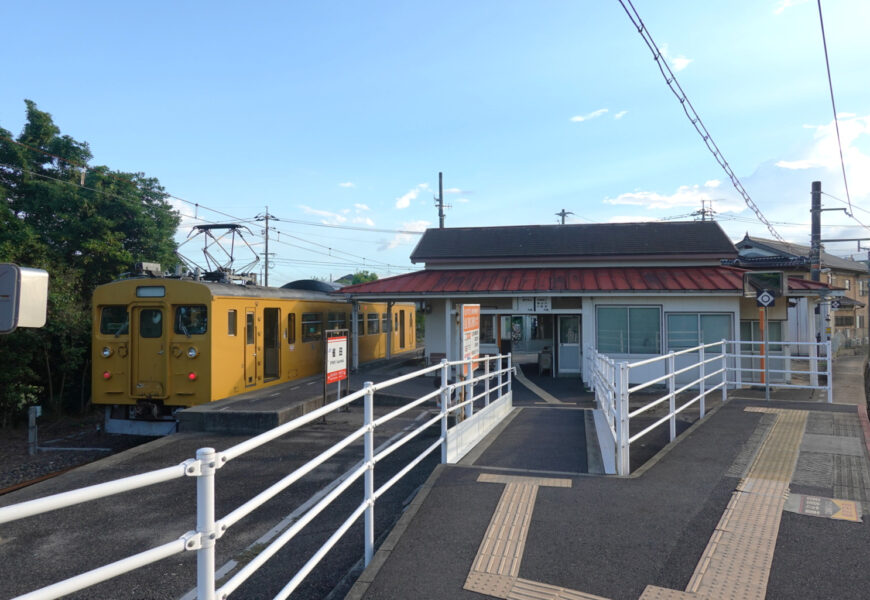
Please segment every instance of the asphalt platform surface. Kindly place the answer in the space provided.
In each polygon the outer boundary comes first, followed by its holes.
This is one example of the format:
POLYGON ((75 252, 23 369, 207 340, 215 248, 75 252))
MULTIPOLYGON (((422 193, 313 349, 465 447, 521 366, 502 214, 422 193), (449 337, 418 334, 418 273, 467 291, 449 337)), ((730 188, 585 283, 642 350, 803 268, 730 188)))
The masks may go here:
MULTIPOLYGON (((575 436, 571 409, 524 406, 501 430, 487 439, 472 461, 437 468, 347 598, 475 599, 492 597, 463 588, 506 485, 479 481, 480 474, 568 478, 572 487, 538 487, 518 574, 521 579, 616 600, 638 599, 648 585, 685 591, 737 486, 759 449, 772 422, 771 415, 745 410, 751 406, 809 411, 807 427, 789 493, 863 501, 863 521, 858 523, 783 511, 765 598, 867 599, 870 580, 870 466, 867 450, 867 416, 854 381, 829 405, 807 391, 776 391, 768 403, 761 391, 731 390, 728 400, 692 426, 680 424, 678 441, 654 452, 630 477, 584 475, 579 451, 568 458, 564 438, 575 436), (826 449, 819 447, 823 432, 838 435, 842 435, 826 449)), ((861 365, 849 363, 847 376, 860 377, 861 365)), ((540 595, 528 598, 576 598, 540 595)))

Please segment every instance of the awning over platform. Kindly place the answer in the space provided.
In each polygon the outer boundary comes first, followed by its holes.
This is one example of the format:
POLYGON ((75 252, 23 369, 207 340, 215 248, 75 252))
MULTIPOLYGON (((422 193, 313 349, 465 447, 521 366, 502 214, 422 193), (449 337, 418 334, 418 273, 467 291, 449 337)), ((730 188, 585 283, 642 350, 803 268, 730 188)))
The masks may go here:
MULTIPOLYGON (((430 269, 342 288, 339 292, 360 297, 376 296, 405 297, 416 297, 437 295, 538 294, 550 294, 563 295, 575 293, 656 293, 695 292, 743 294, 743 269, 721 266, 674 266, 666 267, 523 268, 491 269, 430 269)), ((795 295, 815 294, 829 289, 825 284, 789 277, 789 291, 795 295)))

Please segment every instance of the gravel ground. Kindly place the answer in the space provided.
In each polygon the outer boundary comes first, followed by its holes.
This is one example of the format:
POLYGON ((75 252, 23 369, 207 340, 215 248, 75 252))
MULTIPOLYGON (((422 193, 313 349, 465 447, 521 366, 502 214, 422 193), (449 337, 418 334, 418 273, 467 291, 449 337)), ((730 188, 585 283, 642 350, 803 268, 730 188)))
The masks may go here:
POLYGON ((102 414, 94 414, 83 417, 66 417, 56 420, 38 419, 38 439, 39 451, 33 456, 28 455, 26 427, 0 429, 0 494, 5 493, 11 487, 44 476, 63 471, 104 457, 152 440, 153 437, 112 434, 106 434, 101 430, 102 414), (50 448, 83 448, 83 450, 54 450, 50 448))

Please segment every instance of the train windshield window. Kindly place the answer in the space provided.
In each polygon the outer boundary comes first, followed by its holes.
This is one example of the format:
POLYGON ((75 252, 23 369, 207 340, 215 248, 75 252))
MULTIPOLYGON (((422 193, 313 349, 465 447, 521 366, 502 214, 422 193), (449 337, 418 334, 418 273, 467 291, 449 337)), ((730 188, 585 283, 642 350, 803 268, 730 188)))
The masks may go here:
POLYGON ((375 334, 379 334, 379 315, 376 313, 368 313, 367 316, 367 335, 375 334))
POLYGON ((162 337, 162 311, 159 309, 143 309, 140 311, 139 328, 139 333, 142 338, 158 338, 162 337))
POLYGON ((207 329, 207 307, 203 305, 176 306, 175 323, 175 333, 188 336, 193 335, 200 335, 206 333, 207 329))
POLYGON ((101 311, 100 328, 100 333, 118 336, 127 334, 129 331, 129 314, 125 305, 116 305, 114 306, 104 306, 101 311))
POLYGON ((322 326, 323 326, 321 313, 302 313, 302 342, 320 341, 322 334, 322 326))

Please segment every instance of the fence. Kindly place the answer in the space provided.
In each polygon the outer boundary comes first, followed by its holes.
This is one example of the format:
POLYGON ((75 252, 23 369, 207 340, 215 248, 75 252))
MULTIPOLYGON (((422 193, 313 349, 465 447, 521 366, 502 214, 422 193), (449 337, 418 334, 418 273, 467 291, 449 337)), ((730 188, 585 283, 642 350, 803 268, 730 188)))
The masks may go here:
POLYGON ((442 462, 456 461, 463 451, 450 449, 451 444, 469 444, 469 430, 483 436, 498 420, 492 416, 507 414, 511 403, 511 359, 509 355, 477 358, 484 368, 484 374, 456 383, 448 383, 448 369, 468 364, 471 360, 446 362, 380 383, 366 382, 364 389, 337 400, 285 424, 220 452, 210 448, 198 449, 196 456, 177 465, 10 506, 0 508, 0 524, 109 496, 186 477, 196 478, 196 528, 172 541, 21 596, 19 600, 51 599, 66 595, 182 552, 197 552, 197 598, 201 600, 225 599, 359 478, 365 480, 363 501, 274 598, 287 598, 359 518, 364 519, 364 563, 368 565, 374 553, 374 510, 377 499, 440 446, 442 462), (216 473, 228 462, 361 398, 364 408, 363 426, 220 519, 215 518, 216 473), (234 524, 343 450, 362 439, 363 459, 359 464, 327 487, 332 489, 248 563, 217 589, 215 575, 215 544, 234 524), (375 394, 394 385, 440 370, 440 387, 376 419, 373 412, 375 394), (377 463, 440 421, 440 437, 377 489, 374 488, 374 470, 377 463), (376 454, 374 450, 374 432, 377 427, 414 408, 437 399, 440 406, 436 414, 376 454), (461 402, 451 402, 455 392, 464 388, 467 392, 461 402), (462 423, 448 428, 448 418, 454 412, 462 423), (462 437, 451 436, 451 431, 465 425, 462 437), (474 397, 475 384, 483 383, 483 391, 474 397), (483 400, 483 408, 475 416, 475 403, 483 400), (483 421, 489 426, 467 427, 483 421))
MULTIPOLYGON (((707 396, 718 391, 723 402, 727 401, 727 388, 744 387, 785 388, 825 390, 828 402, 832 402, 832 367, 830 342, 800 344, 808 347, 808 357, 790 357, 787 345, 745 341, 722 340, 634 362, 620 361, 599 353, 589 345, 585 350, 585 370, 590 387, 594 390, 596 402, 603 426, 598 427, 600 440, 606 440, 615 450, 613 471, 621 475, 630 474, 630 445, 668 422, 670 441, 676 438, 676 416, 695 404, 699 405, 699 418, 705 417, 707 396), (653 410, 667 403, 667 413, 633 435, 630 431, 631 419, 653 410), (666 393, 631 410, 631 395, 645 390, 652 392, 655 386, 665 386, 666 393), (685 391, 690 396, 678 406, 677 401, 685 391), (820 381, 820 375, 825 375, 824 385, 820 381)), ((607 449, 602 441, 603 455, 607 449)))

